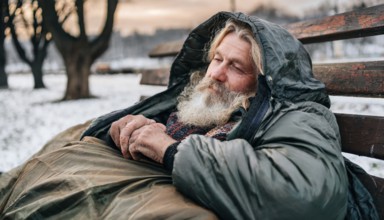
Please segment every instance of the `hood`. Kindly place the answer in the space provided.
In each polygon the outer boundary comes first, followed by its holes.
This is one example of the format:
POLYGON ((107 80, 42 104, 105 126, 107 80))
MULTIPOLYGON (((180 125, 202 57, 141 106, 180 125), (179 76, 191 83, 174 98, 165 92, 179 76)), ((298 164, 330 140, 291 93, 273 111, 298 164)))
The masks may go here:
POLYGON ((268 95, 277 100, 293 102, 308 101, 317 102, 329 108, 330 102, 325 90, 325 85, 313 77, 311 59, 301 43, 288 32, 280 26, 252 16, 248 16, 242 13, 219 12, 193 30, 187 38, 180 52, 177 56, 171 68, 170 80, 169 87, 179 84, 188 84, 190 71, 201 69, 206 69, 209 63, 206 61, 207 46, 213 38, 218 29, 224 27, 226 21, 230 18, 246 23, 251 27, 256 40, 260 46, 262 57, 263 73, 265 80, 259 80, 258 83, 265 81, 268 95))

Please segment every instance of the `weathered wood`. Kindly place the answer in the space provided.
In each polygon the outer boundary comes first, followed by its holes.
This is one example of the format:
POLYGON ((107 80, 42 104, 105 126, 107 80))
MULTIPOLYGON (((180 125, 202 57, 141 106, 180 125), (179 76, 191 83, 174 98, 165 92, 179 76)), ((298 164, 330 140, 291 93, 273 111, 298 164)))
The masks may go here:
POLYGON ((171 41, 163 43, 158 45, 149 52, 149 57, 159 57, 174 56, 181 50, 184 40, 178 40, 174 41, 171 41))
POLYGON ((340 114, 336 114, 337 122, 338 122, 341 136, 342 146, 342 151, 345 152, 368 157, 380 159, 384 159, 384 137, 383 133, 384 129, 384 117, 376 116, 358 115, 340 114))
POLYGON ((142 75, 140 83, 142 85, 153 85, 164 86, 168 85, 168 83, 170 72, 170 68, 160 68, 156 69, 152 69, 144 70, 140 71, 140 72, 142 75))
POLYGON ((344 13, 319 19, 299 22, 290 24, 284 27, 291 33, 303 43, 314 43, 345 39, 371 36, 384 34, 384 4, 344 13))
MULTIPOLYGON (((349 63, 327 64, 315 64, 313 68, 315 77, 325 83, 328 93, 334 95, 366 96, 373 97, 384 97, 384 61, 374 61, 370 62, 359 62, 349 63)), ((142 78, 140 84, 151 85, 158 85, 165 86, 168 84, 169 68, 164 68, 160 69, 146 70, 142 71, 142 78)))
POLYGON ((95 69, 95 72, 99 74, 112 74, 129 73, 137 73, 138 71, 137 69, 131 68, 123 68, 125 67, 119 68, 110 68, 112 67, 108 64, 101 63, 97 65, 95 69))
POLYGON ((315 64, 313 68, 315 77, 325 83, 327 90, 329 94, 338 95, 363 96, 376 97, 384 97, 384 61, 374 61, 370 62, 361 62, 329 64, 315 64))
MULTIPOLYGON (((324 42, 336 40, 355 38, 384 34, 384 4, 380 5, 344 13, 319 19, 305 21, 293 23, 285 26, 286 29, 304 44, 324 42)), ((183 40, 177 40, 164 43, 157 46, 148 54, 151 57, 175 56, 181 49, 183 44, 183 40)))

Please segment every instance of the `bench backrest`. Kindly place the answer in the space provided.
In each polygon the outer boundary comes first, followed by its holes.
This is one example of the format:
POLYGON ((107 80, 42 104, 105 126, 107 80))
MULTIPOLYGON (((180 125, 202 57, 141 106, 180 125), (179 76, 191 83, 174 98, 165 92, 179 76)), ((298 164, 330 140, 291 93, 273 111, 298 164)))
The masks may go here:
MULTIPOLYGON (((285 26, 285 28, 304 44, 319 43, 378 35, 384 35, 384 4, 326 17, 294 23, 285 26)), ((332 95, 354 96, 365 97, 384 97, 384 60, 376 60, 378 61, 323 64, 314 64, 313 68, 315 77, 324 82, 327 88, 328 93, 332 95)), ((348 114, 336 114, 337 120, 340 128, 343 150, 345 152, 384 160, 384 117, 348 114)), ((384 219, 384 179, 374 176, 361 174, 360 178, 372 195, 381 219, 384 219)), ((153 49, 150 53, 150 57, 175 56, 180 50, 184 41, 180 40, 162 44, 153 49)), ((143 77, 142 84, 150 83, 151 79, 143 77)), ((167 81, 163 78, 161 84, 165 85, 167 81)))

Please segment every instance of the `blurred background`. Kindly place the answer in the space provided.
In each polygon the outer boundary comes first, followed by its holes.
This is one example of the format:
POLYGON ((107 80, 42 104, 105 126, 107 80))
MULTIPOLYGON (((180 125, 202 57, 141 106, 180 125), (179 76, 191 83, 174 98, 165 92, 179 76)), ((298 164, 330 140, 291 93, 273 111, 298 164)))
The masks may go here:
MULTIPOLYGON (((115 12, 110 15, 114 17, 108 49, 91 64, 93 72, 107 64, 113 69, 123 69, 148 68, 148 65, 160 65, 173 59, 152 59, 147 56, 153 47, 161 42, 184 39, 190 30, 217 12, 222 11, 238 11, 257 16, 282 25, 296 21, 316 18, 352 10, 357 8, 373 6, 384 2, 384 0, 315 0, 311 1, 301 0, 214 0, 208 1, 194 0, 119 0, 115 12)), ((359 58, 364 57, 368 58, 383 55, 384 51, 384 41, 377 37, 359 39, 362 47, 357 48, 349 47, 347 43, 339 42, 334 45, 330 44, 312 45, 306 47, 311 51, 312 58, 316 61, 325 61, 337 58, 359 58)), ((39 7, 36 11, 37 23, 42 22, 42 13, 37 0, 23 0, 19 10, 14 9, 17 0, 5 0, 10 2, 11 14, 15 11, 14 25, 21 45, 25 48, 26 56, 32 56, 33 46, 30 39, 33 34, 33 7, 39 7)), ((84 12, 84 30, 89 40, 98 37, 103 29, 106 21, 108 0, 83 0, 84 12)), ((63 29, 66 33, 77 38, 81 38, 79 21, 74 0, 57 0, 56 10, 63 29)), ((6 57, 6 73, 27 72, 31 69, 20 57, 12 42, 11 31, 8 27, 4 44, 6 57)), ((65 70, 62 56, 53 42, 47 46, 47 53, 43 65, 44 74, 65 70)), ((39 37, 51 38, 52 34, 48 32, 39 37)), ((68 39, 67 44, 76 44, 68 39)), ((42 44, 42 40, 38 43, 42 44)))
MULTIPOLYGON (((185 39, 190 31, 200 23, 219 11, 238 11, 257 16, 282 25, 298 21, 317 18, 384 3, 384 0, 209 0, 58 0, 54 1, 36 0, 2 0, 0 38, 0 171, 6 171, 20 164, 37 151, 53 136, 64 129, 114 110, 127 107, 138 101, 141 95, 150 95, 165 89, 161 86, 148 86, 140 85, 140 73, 148 69, 166 68, 171 65, 173 57, 152 58, 148 56, 151 50, 160 43, 185 39)), ((315 63, 330 62, 336 59, 348 61, 384 57, 384 38, 380 36, 318 44, 305 45, 315 63)), ((332 97, 333 111, 338 112, 377 115, 384 116, 384 102, 379 99, 360 99, 340 97, 332 97)), ((352 158, 359 163, 368 171, 383 177, 384 164, 379 161, 360 158, 352 158)))

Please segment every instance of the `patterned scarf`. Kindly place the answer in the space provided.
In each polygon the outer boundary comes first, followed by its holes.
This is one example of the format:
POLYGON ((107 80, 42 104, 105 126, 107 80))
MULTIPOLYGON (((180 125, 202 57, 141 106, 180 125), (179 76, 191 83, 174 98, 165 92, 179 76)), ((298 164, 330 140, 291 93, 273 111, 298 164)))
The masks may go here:
POLYGON ((229 122, 224 125, 220 126, 203 127, 199 127, 191 125, 186 125, 180 122, 178 119, 176 112, 173 112, 169 117, 167 122, 166 127, 167 134, 171 136, 174 140, 180 141, 184 139, 188 136, 192 134, 197 134, 204 135, 210 137, 215 138, 222 141, 226 140, 227 134, 233 127, 235 123, 236 122, 229 122))

